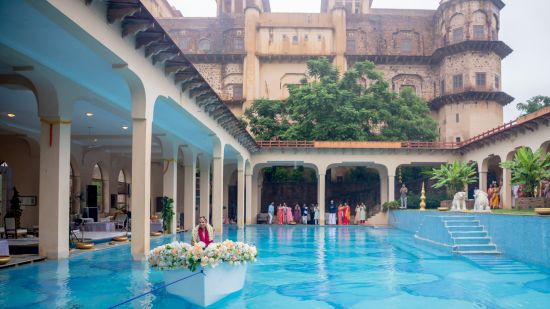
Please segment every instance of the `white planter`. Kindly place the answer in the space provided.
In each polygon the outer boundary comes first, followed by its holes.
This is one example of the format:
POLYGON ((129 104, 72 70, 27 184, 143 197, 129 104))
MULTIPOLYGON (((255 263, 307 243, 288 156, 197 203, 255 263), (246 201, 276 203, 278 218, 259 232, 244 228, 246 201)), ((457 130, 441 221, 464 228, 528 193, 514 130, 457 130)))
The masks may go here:
MULTIPOLYGON (((223 263, 214 268, 207 267, 204 270, 205 275, 199 274, 171 285, 166 288, 167 292, 171 294, 182 298, 189 302, 199 306, 206 307, 243 288, 245 281, 247 266, 246 264, 236 265, 231 265, 227 263, 223 263)), ((164 279, 166 285, 196 273, 200 272, 200 270, 194 272, 183 270, 172 270, 164 271, 164 279)))

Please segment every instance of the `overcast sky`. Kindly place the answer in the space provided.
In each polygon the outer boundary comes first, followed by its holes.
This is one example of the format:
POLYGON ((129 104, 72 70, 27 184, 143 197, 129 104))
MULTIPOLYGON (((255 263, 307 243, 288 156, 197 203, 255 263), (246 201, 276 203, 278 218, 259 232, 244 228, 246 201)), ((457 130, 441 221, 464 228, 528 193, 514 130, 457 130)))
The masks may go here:
MULTIPOLYGON (((502 90, 516 98, 514 102, 505 107, 504 121, 507 122, 516 118, 519 114, 515 107, 517 102, 522 102, 536 95, 550 95, 550 18, 548 14, 550 10, 550 0, 504 0, 506 6, 501 12, 501 29, 499 38, 511 47, 515 51, 502 61, 502 90)), ((174 5, 187 17, 206 16, 216 16, 216 0, 168 0, 174 5)), ((320 12, 320 0, 271 0, 271 6, 272 12, 320 12)), ((378 8, 433 9, 437 8, 439 0, 374 0, 373 7, 378 8)))

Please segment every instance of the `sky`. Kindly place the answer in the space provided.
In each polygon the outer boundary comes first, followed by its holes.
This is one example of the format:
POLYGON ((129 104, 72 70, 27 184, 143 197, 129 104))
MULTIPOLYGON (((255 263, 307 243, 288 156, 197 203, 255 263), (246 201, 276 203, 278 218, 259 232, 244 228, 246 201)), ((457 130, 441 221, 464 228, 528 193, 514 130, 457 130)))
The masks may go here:
MULTIPOLYGON (((512 48, 514 52, 502 61, 502 90, 514 97, 515 101, 504 108, 504 121, 508 122, 518 117, 520 113, 516 110, 516 104, 537 95, 550 95, 550 18, 548 14, 550 10, 550 0, 503 0, 506 5, 501 12, 501 26, 499 38, 512 48)), ((204 17, 216 15, 216 0, 168 0, 175 6, 187 17, 204 17)), ((320 0, 270 0, 272 12, 320 12, 320 0)), ((436 9, 440 0, 374 0, 373 8, 429 9, 436 9)))

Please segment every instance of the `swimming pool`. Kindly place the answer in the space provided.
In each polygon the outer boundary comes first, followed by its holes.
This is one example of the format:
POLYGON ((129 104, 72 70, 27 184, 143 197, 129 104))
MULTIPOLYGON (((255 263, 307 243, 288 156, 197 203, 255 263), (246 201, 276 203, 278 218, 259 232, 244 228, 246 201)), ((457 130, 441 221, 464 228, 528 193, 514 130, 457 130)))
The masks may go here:
MULTIPOLYGON (((244 231, 229 226, 224 235, 228 238, 256 244, 260 254, 257 262, 250 265, 244 290, 212 306, 216 308, 269 308, 274 307, 299 308, 431 308, 547 308, 550 303, 550 270, 537 267, 503 257, 483 256, 468 258, 450 254, 413 239, 413 234, 399 230, 356 227, 270 226, 248 226, 244 231)), ((118 246, 111 249, 75 256, 65 261, 50 261, 0 271, 0 308, 36 307, 53 308, 105 308, 115 305, 163 284, 162 273, 147 267, 145 263, 132 261, 129 246, 118 246)), ((127 304, 121 308, 192 308, 181 300, 165 293, 162 289, 127 304)), ((166 237, 152 240, 152 247, 171 241, 176 237, 166 237)), ((188 241, 191 237, 187 233, 178 235, 179 240, 188 241)))

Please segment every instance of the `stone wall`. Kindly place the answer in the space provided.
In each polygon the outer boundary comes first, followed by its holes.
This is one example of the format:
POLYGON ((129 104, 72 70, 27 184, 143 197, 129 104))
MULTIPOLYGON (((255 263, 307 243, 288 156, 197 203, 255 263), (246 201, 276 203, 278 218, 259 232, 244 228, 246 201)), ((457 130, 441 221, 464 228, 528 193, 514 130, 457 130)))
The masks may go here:
POLYGON ((493 53, 479 52, 467 52, 447 57, 440 63, 439 74, 440 83, 444 81, 444 93, 441 93, 441 84, 440 87, 440 95, 461 92, 466 90, 487 91, 499 91, 501 87, 501 60, 498 55, 493 53), (486 77, 486 87, 476 86, 476 73, 485 73, 486 77), (453 87, 453 76, 462 74, 463 83, 463 87, 457 89, 453 87), (498 78, 498 85, 496 85, 495 78, 498 78))
POLYGON ((462 141, 501 125, 503 121, 503 110, 501 105, 492 101, 467 101, 456 104, 449 104, 442 107, 438 112, 438 116, 437 120, 441 129, 440 135, 442 140, 447 141, 454 141, 458 138, 462 141))
POLYGON ((222 65, 217 63, 195 63, 194 65, 199 72, 209 84, 217 93, 221 93, 223 89, 222 80, 222 65))

